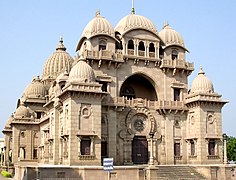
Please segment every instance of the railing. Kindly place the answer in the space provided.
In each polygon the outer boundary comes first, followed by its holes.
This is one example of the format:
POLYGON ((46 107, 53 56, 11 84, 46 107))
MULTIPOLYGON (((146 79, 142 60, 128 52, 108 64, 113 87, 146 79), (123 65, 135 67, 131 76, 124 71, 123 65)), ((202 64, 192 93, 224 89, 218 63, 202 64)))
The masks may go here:
POLYGON ((95 159, 94 155, 79 155, 79 160, 94 160, 95 159))
POLYGON ((174 156, 174 159, 177 160, 182 160, 182 156, 178 155, 180 156, 174 156))
POLYGON ((130 99, 132 100, 125 98, 127 97, 115 97, 103 101, 103 105, 116 106, 128 106, 133 107, 138 106, 142 106, 154 109, 184 109, 185 107, 184 103, 180 101, 166 101, 162 100, 156 101, 152 101, 145 99, 140 98, 134 99, 130 99))
POLYGON ((219 156, 217 155, 208 155, 208 157, 207 155, 208 159, 219 159, 219 156))
POLYGON ((192 159, 197 159, 197 155, 191 155, 190 154, 189 159, 194 160, 192 159))
POLYGON ((130 49, 128 49, 128 55, 134 55, 134 50, 130 49))
POLYGON ((138 53, 138 55, 144 57, 145 55, 145 51, 143 51, 139 50, 138 53))
POLYGON ((155 58, 155 52, 149 52, 149 57, 151 58, 155 58))
POLYGON ((177 59, 173 60, 167 59, 162 59, 161 62, 161 68, 179 68, 183 69, 194 70, 194 64, 192 63, 186 62, 185 60, 177 59))

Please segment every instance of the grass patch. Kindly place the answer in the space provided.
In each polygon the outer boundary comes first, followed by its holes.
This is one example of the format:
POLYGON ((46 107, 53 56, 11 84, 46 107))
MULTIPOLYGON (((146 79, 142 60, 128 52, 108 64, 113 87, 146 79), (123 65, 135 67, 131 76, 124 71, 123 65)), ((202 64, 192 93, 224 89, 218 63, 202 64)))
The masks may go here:
POLYGON ((2 172, 1 170, 1 174, 3 177, 12 178, 13 177, 11 173, 8 172, 3 170, 2 172))

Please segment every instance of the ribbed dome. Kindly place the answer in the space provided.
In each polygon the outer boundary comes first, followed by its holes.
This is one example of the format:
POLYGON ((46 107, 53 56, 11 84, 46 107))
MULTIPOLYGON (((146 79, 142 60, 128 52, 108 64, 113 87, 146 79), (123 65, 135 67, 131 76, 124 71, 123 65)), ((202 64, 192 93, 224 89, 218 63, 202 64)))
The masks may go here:
POLYGON ((117 24, 115 28, 115 32, 119 32, 122 35, 132 30, 137 29, 142 29, 150 31, 155 34, 157 34, 157 30, 155 26, 152 22, 152 21, 145 17, 140 15, 137 15, 133 13, 131 14, 126 16, 120 20, 118 24, 117 24))
POLYGON ((47 92, 45 87, 41 81, 39 77, 35 78, 33 78, 31 83, 27 86, 25 90, 24 89, 23 97, 28 98, 36 98, 40 97, 44 98, 47 92))
POLYGON ((176 31, 169 26, 169 24, 165 24, 163 28, 159 33, 159 35, 165 44, 166 46, 170 46, 175 45, 185 48, 184 41, 181 35, 176 31))
POLYGON ((86 82, 90 83, 91 82, 95 82, 95 74, 93 70, 85 61, 85 59, 81 58, 80 58, 78 63, 72 68, 68 78, 69 82, 75 82, 86 83, 86 82))
POLYGON ((14 118, 30 118, 30 114, 29 109, 24 106, 25 105, 21 103, 19 107, 17 108, 14 116, 16 117, 14 118))
POLYGON ((5 129, 11 129, 11 125, 10 125, 14 118, 14 116, 12 114, 8 119, 4 128, 5 129))
POLYGON ((210 93, 214 93, 214 90, 212 82, 206 77, 205 73, 202 69, 202 67, 201 67, 197 77, 193 80, 190 91, 191 95, 193 93, 205 93, 209 94, 210 93))
POLYGON ((63 44, 62 36, 58 45, 55 52, 48 58, 44 65, 43 69, 42 80, 49 79, 47 78, 56 79, 57 77, 57 76, 66 70, 69 72, 71 69, 73 61, 73 58, 66 52, 66 48, 63 44))
POLYGON ((66 70, 65 72, 60 74, 57 78, 56 80, 58 83, 63 81, 67 81, 67 80, 69 76, 69 74, 66 70))
POLYGON ((97 12, 95 17, 88 23, 84 30, 82 34, 82 37, 86 37, 88 39, 94 36, 101 35, 106 35, 110 36, 114 38, 115 36, 114 30, 110 22, 106 19, 100 15, 100 12, 97 12))

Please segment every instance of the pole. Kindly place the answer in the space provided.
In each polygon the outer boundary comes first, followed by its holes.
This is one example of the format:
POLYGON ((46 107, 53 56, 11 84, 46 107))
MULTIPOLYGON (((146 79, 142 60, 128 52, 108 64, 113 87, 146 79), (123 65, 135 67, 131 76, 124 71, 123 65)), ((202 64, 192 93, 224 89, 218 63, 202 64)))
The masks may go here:
POLYGON ((226 138, 224 138, 224 158, 223 163, 226 164, 227 164, 227 147, 226 138))
POLYGON ((155 133, 151 132, 150 132, 149 136, 150 134, 151 144, 150 156, 150 160, 149 164, 152 165, 154 164, 153 155, 153 138, 154 134, 155 133))

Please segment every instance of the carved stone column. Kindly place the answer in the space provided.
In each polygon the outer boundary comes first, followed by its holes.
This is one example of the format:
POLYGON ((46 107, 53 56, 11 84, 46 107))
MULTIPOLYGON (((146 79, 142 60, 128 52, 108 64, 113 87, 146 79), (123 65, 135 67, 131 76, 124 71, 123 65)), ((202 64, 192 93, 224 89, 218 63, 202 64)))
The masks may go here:
POLYGON ((132 140, 130 139, 125 139, 124 142, 124 165, 131 165, 133 164, 132 159, 132 140))

